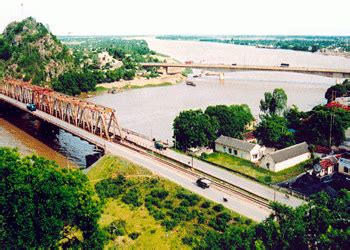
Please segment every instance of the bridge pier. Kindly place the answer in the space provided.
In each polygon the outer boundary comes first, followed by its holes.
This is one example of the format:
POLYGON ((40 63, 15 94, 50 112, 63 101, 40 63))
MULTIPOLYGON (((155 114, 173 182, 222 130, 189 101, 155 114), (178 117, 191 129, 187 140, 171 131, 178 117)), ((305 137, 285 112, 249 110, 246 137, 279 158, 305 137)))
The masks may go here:
POLYGON ((224 73, 223 72, 219 74, 219 80, 224 80, 224 73))

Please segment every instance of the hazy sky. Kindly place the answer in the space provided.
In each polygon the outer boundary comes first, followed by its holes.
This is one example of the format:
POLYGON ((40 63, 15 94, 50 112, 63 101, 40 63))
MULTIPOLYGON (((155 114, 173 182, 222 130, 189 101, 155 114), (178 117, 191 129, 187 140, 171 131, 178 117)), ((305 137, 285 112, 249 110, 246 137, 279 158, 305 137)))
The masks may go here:
POLYGON ((0 0, 0 31, 4 29, 9 22, 31 16, 48 25, 53 33, 59 35, 135 35, 144 34, 148 35, 161 34, 231 34, 235 35, 244 34, 270 35, 277 34, 287 35, 292 34, 300 35, 304 34, 313 35, 350 35, 350 0, 170 0, 84 0, 0 0))

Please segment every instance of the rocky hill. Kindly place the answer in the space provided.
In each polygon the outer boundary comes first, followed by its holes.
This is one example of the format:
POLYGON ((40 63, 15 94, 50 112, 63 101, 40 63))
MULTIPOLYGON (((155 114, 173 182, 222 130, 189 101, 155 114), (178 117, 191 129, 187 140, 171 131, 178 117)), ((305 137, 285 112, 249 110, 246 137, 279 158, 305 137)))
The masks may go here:
POLYGON ((36 22, 34 18, 29 17, 20 22, 13 22, 8 25, 0 38, 0 63, 4 65, 5 74, 14 77, 22 79, 26 81, 32 80, 32 84, 43 85, 49 85, 53 79, 57 78, 61 74, 66 71, 72 70, 78 68, 74 61, 71 51, 64 45, 41 23, 36 22))

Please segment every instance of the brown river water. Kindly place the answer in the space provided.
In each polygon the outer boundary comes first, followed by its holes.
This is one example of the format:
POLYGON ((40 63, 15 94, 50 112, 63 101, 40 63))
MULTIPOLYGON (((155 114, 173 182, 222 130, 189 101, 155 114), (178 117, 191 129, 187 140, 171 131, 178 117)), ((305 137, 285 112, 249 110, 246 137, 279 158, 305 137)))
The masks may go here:
MULTIPOLYGON (((94 102, 115 108, 122 126, 154 138, 172 141, 172 121, 180 111, 188 109, 205 109, 208 105, 225 104, 248 104, 256 117, 259 112, 259 102, 266 91, 271 91, 275 88, 282 88, 287 92, 289 105, 295 104, 302 110, 307 110, 318 104, 325 103, 324 93, 327 88, 335 83, 335 79, 312 75, 276 72, 225 72, 225 78, 222 82, 216 76, 193 78, 189 78, 197 85, 196 87, 188 86, 184 83, 171 86, 137 89, 130 90, 115 94, 105 94, 90 98, 94 102)), ((255 65, 278 65, 282 63, 288 63, 292 66, 301 66, 331 68, 350 68, 350 59, 340 57, 285 50, 258 49, 253 47, 214 43, 187 41, 169 41, 146 38, 150 48, 160 53, 168 55, 180 61, 192 60, 196 62, 209 63, 231 63, 255 65)), ((0 104, 0 146, 7 146, 16 147, 24 154, 36 153, 57 161, 61 165, 67 165, 67 160, 79 166, 85 166, 85 155, 95 153, 94 146, 60 129, 50 127, 51 132, 47 133, 41 122, 28 114, 2 104, 0 104)), ((198 70, 193 74, 199 74, 198 70)))

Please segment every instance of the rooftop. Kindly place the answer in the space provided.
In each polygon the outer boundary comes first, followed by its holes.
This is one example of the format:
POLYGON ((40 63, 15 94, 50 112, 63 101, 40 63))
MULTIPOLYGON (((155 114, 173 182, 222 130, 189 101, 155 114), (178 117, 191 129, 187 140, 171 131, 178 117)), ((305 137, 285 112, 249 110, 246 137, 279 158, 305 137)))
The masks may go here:
POLYGON ((279 150, 272 153, 270 155, 275 162, 276 163, 282 162, 289 159, 302 155, 306 153, 309 153, 308 144, 305 142, 298 144, 279 150))
POLYGON ((222 135, 214 142, 225 146, 226 146, 241 150, 250 152, 257 144, 250 143, 245 141, 222 135))

